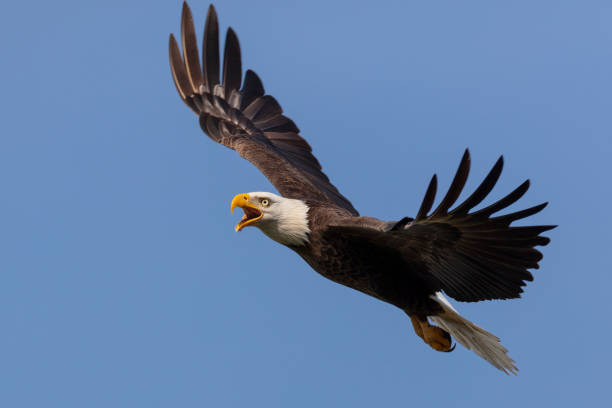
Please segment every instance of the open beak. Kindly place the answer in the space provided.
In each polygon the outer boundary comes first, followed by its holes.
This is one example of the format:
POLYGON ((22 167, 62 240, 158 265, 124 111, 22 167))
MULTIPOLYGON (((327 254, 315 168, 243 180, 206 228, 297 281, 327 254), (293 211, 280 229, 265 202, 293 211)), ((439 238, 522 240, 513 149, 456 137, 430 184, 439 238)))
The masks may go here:
POLYGON ((263 217, 263 212, 249 201, 250 198, 248 194, 237 194, 233 199, 231 203, 231 211, 233 212, 236 207, 242 208, 244 212, 244 216, 240 221, 235 227, 235 231, 239 231, 243 228, 254 223, 263 217))

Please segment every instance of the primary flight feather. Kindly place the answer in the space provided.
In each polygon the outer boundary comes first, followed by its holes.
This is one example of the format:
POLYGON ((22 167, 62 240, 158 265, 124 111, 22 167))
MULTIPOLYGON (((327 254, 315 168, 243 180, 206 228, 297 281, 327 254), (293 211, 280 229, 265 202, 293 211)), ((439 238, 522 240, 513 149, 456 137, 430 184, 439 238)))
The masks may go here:
POLYGON ((170 35, 169 54, 173 79, 181 99, 198 115, 201 128, 211 139, 232 149, 255 165, 270 181, 280 194, 257 192, 236 195, 231 202, 231 211, 238 207, 244 210, 244 216, 236 226, 237 232, 248 225, 258 227, 269 237, 297 252, 315 271, 332 280, 399 307, 409 315, 417 335, 437 351, 452 351, 452 337, 505 373, 517 373, 517 368, 498 338, 459 315, 442 293, 460 301, 472 302, 490 299, 518 298, 526 281, 534 280, 528 269, 538 269, 542 254, 533 247, 547 245, 550 239, 539 235, 555 226, 510 226, 513 222, 540 212, 547 203, 504 215, 495 215, 520 199, 530 186, 528 180, 502 199, 480 210, 472 211, 490 193, 501 174, 504 159, 500 157, 478 188, 464 201, 451 210, 463 189, 470 169, 470 154, 466 149, 448 192, 433 211, 438 179, 433 176, 416 217, 390 222, 360 215, 350 202, 331 183, 293 121, 285 116, 278 102, 265 92, 261 80, 253 71, 247 69, 243 80, 240 49, 237 37, 231 28, 227 30, 222 66, 220 57, 218 20, 214 7, 210 5, 205 24, 201 65, 191 10, 184 2, 181 25, 182 54, 174 35, 170 35))

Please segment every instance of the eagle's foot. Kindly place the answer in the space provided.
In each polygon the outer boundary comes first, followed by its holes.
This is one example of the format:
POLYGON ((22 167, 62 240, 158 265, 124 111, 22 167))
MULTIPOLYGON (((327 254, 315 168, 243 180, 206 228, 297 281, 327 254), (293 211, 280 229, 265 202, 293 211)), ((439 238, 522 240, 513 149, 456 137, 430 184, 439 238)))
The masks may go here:
POLYGON ((429 326, 423 329, 424 341, 434 349, 438 351, 445 352, 451 352, 454 348, 451 337, 449 333, 438 327, 429 325, 429 326))
POLYGON ((426 318, 424 320, 414 316, 410 316, 415 333, 424 340, 424 342, 437 351, 445 352, 449 352, 453 351, 455 347, 452 344, 452 339, 449 333, 439 327, 431 325, 426 318))

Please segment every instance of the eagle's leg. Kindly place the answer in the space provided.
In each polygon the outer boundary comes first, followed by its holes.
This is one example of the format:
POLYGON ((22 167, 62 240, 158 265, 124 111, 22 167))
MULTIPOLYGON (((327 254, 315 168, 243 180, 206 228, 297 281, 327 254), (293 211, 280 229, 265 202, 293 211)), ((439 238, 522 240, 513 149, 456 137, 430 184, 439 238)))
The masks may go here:
POLYGON ((447 332, 440 328, 432 325, 429 323, 426 317, 422 318, 410 314, 411 321, 416 334, 424 340, 424 342, 437 351, 448 352, 454 350, 454 346, 452 346, 452 341, 451 336, 447 332))

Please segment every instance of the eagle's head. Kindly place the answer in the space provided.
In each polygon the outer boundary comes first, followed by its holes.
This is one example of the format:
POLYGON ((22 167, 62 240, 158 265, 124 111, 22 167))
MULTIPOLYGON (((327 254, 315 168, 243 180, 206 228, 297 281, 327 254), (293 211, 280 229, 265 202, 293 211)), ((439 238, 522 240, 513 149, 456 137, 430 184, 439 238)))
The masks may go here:
POLYGON ((235 228, 237 232, 248 226, 256 226, 272 239, 284 245, 304 245, 308 242, 310 230, 308 220, 308 206, 301 200, 285 198, 269 192, 250 192, 252 193, 239 194, 234 197, 231 203, 231 212, 237 207, 243 208, 244 215, 235 228))

